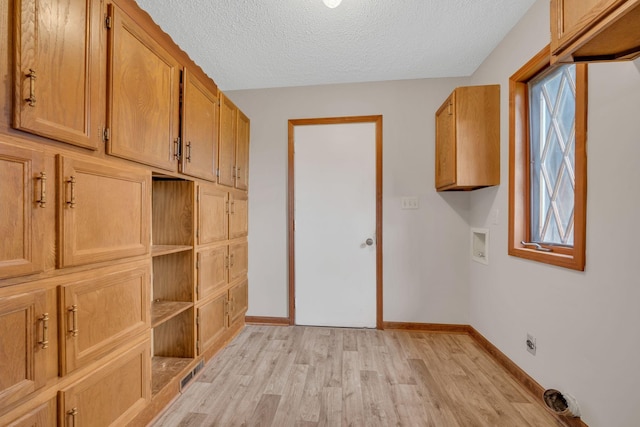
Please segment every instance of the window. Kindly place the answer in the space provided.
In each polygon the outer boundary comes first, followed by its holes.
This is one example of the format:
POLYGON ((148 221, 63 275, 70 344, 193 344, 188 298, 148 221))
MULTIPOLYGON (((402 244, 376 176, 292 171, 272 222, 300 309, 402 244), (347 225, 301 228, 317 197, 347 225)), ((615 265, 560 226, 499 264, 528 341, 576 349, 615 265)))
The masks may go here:
POLYGON ((528 259, 578 270, 585 270, 586 187, 587 66, 583 64, 574 64, 550 66, 550 50, 548 45, 510 78, 509 226, 509 254, 528 259))

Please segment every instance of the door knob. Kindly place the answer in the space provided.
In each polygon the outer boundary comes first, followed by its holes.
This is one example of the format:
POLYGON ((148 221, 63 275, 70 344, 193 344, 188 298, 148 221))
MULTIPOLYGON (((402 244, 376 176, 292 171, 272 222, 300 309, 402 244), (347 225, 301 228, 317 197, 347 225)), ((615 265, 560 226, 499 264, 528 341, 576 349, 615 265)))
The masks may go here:
POLYGON ((369 246, 373 245, 374 242, 372 238, 367 238, 365 242, 367 246, 369 246))

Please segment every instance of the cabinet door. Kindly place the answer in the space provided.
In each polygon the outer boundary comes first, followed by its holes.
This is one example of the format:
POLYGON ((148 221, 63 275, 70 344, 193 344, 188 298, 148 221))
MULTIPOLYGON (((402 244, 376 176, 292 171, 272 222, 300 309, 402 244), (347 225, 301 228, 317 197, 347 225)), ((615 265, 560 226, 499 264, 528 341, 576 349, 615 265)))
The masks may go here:
POLYGON ((111 130, 107 148, 109 154, 168 170, 177 170, 177 164, 174 155, 174 141, 178 139, 179 117, 179 84, 180 68, 178 62, 131 19, 114 5, 109 5, 109 12, 111 19, 111 28, 109 32, 108 57, 108 125, 111 130))
POLYGON ((198 199, 198 244, 202 245, 225 240, 228 238, 228 214, 229 210, 228 199, 228 192, 216 189, 214 186, 200 185, 198 199))
POLYGON ((151 389, 151 369, 150 342, 146 340, 107 364, 73 385, 60 391, 59 395, 62 426, 90 426, 94 427, 126 425, 150 401, 151 389))
POLYGON ((55 339, 54 331, 49 331, 48 324, 50 316, 54 316, 55 312, 48 313, 46 305, 46 293, 43 289, 9 296, 0 296, 0 410, 34 392, 44 385, 46 381, 46 362, 49 350, 48 345, 48 340, 55 339))
POLYGON ((183 75, 182 131, 183 135, 182 139, 183 149, 181 167, 181 171, 185 174, 215 182, 215 172, 218 143, 218 102, 217 95, 213 93, 185 69, 183 75))
POLYGON ((229 224, 229 237, 230 239, 247 236, 248 232, 248 199, 246 194, 234 194, 231 199, 230 203, 229 224))
POLYGON ((57 413, 56 397, 45 402, 30 410, 22 416, 14 421, 9 423, 6 427, 48 427, 56 425, 57 413))
POLYGON ((220 95, 220 126, 218 176, 218 183, 227 186, 233 187, 235 184, 235 167, 237 127, 237 108, 222 92, 220 95))
POLYGON ((455 91, 444 103, 436 113, 436 147, 435 184, 436 188, 439 188, 456 183, 456 141, 455 118, 455 91))
POLYGON ((248 307, 248 282, 245 280, 239 284, 233 287, 229 291, 230 298, 229 321, 231 325, 242 319, 248 307))
POLYGON ((227 252, 228 246, 221 246, 216 248, 201 250, 198 253, 197 258, 198 298, 202 299, 220 289, 224 288, 228 282, 227 272, 229 260, 227 252))
POLYGON ((16 0, 15 5, 15 72, 14 127, 22 130, 87 148, 96 149, 101 140, 99 129, 103 108, 100 104, 101 73, 100 54, 101 17, 100 2, 89 0, 16 0))
POLYGON ((198 342, 199 354, 201 354, 209 347, 214 344, 219 337, 225 332, 228 326, 228 301, 227 294, 225 293, 217 298, 201 306, 197 311, 198 337, 198 342))
POLYGON ((239 189, 248 190, 249 166, 249 155, 250 133, 250 122, 247 116, 238 110, 236 157, 235 161, 236 165, 235 175, 236 177, 235 187, 239 189))
POLYGON ((149 311, 150 307, 150 267, 145 263, 122 271, 104 270, 94 270, 82 277, 60 287, 59 311, 62 315, 60 328, 62 361, 61 366, 64 375, 108 353, 126 340, 150 327, 149 311))
POLYGON ((150 192, 150 173, 146 171, 111 167, 96 163, 65 157, 59 157, 59 201, 59 266, 64 267, 91 263, 145 254, 149 252, 149 208, 151 203, 150 192))
POLYGON ((30 274, 42 271, 44 267, 43 261, 44 209, 53 209, 55 205, 54 200, 47 202, 49 195, 47 191, 47 177, 44 171, 43 153, 0 144, 0 211, 0 275, 0 279, 10 277, 30 274))
POLYGON ((238 279, 247 275, 248 269, 248 243, 245 242, 229 245, 229 281, 230 283, 238 279))

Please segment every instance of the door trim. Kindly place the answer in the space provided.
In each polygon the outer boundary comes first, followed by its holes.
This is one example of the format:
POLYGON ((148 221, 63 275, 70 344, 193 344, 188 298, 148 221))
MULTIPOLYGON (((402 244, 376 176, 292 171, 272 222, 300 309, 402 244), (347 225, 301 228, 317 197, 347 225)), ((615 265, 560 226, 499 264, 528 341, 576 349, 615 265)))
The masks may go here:
POLYGON ((295 325, 295 255, 294 200, 294 130, 296 126, 331 124, 375 123, 376 129, 376 241, 376 329, 383 329, 383 295, 382 244, 383 240, 382 225, 382 115, 375 115, 371 116, 358 116, 323 118, 293 119, 288 121, 288 234, 288 267, 289 301, 288 320, 290 325, 295 325))

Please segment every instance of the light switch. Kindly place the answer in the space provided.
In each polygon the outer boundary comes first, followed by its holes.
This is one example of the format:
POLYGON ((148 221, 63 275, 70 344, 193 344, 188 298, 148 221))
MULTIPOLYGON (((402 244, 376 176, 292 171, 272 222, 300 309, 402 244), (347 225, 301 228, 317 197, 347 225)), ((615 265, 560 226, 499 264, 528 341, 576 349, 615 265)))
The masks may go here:
POLYGON ((418 197, 403 197, 401 200, 401 208, 404 209, 419 209, 419 201, 418 197))

